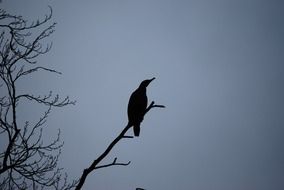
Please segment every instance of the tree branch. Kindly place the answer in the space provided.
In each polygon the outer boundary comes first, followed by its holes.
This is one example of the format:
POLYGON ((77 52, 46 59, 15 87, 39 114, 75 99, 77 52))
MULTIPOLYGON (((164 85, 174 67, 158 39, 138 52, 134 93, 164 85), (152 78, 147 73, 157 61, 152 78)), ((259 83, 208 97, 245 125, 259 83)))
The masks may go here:
POLYGON ((15 81, 22 76, 30 74, 39 70, 42 70, 54 73, 61 74, 62 74, 62 73, 52 69, 44 68, 46 67, 39 67, 41 66, 37 67, 24 71, 23 70, 22 68, 17 74, 14 80, 15 81))
MULTIPOLYGON (((124 166, 130 164, 130 162, 125 164, 121 164, 116 163, 116 158, 115 158, 113 163, 105 165, 99 166, 97 166, 110 152, 113 148, 121 139, 126 138, 133 138, 125 135, 126 133, 132 126, 127 125, 121 132, 109 145, 103 153, 95 160, 92 163, 88 168, 84 169, 83 173, 80 178, 79 182, 75 189, 76 190, 80 190, 85 182, 86 179, 89 174, 96 169, 101 168, 109 167, 115 165, 122 165, 124 166)), ((154 101, 152 101, 145 111, 144 116, 153 108, 165 108, 165 106, 163 105, 156 105, 154 101)))
POLYGON ((16 98, 17 102, 20 98, 25 98, 29 100, 33 100, 39 103, 44 104, 48 106, 58 107, 62 107, 71 104, 73 105, 77 102, 75 101, 70 101, 68 96, 62 100, 60 102, 59 97, 59 95, 57 95, 51 99, 52 95, 52 91, 51 90, 49 94, 42 97, 40 96, 36 97, 32 95, 26 94, 18 95, 16 98))
POLYGON ((104 168, 117 165, 123 166, 127 166, 132 162, 130 161, 126 163, 120 163, 116 162, 117 160, 117 156, 113 161, 112 163, 103 165, 97 166, 94 168, 97 169, 104 168))

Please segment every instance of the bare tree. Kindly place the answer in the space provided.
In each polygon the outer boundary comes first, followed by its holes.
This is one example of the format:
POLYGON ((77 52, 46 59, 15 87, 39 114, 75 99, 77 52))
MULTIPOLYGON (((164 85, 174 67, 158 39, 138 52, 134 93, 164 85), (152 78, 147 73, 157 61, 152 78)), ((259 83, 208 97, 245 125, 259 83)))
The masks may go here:
POLYGON ((7 143, 1 145, 0 154, 0 189, 37 189, 41 188, 62 189, 69 189, 75 186, 75 182, 68 184, 66 180, 67 176, 62 174, 62 169, 57 167, 58 158, 63 144, 60 140, 60 130, 56 138, 47 144, 43 142, 43 130, 46 126, 46 121, 50 112, 53 107, 63 107, 70 104, 74 104, 74 101, 70 101, 68 97, 60 99, 59 95, 53 95, 52 91, 46 95, 41 96, 37 96, 27 93, 20 94, 17 90, 17 82, 24 77, 32 75, 35 72, 44 71, 56 74, 61 74, 55 70, 39 65, 35 59, 51 50, 52 43, 46 44, 43 41, 50 36, 54 31, 55 23, 50 24, 52 16, 52 10, 50 6, 50 12, 41 20, 37 20, 33 22, 29 22, 20 16, 10 14, 0 9, 0 84, 0 137, 1 141, 6 140, 7 143), (18 113, 18 104, 32 101, 40 104, 46 107, 46 110, 39 119, 31 124, 30 122, 20 123, 18 117, 22 113, 18 113))
MULTIPOLYGON (((52 108, 57 107, 63 107, 70 104, 75 104, 75 102, 70 100, 69 97, 62 99, 57 95, 53 95, 52 91, 44 96, 37 96, 27 93, 19 94, 16 83, 24 77, 29 76, 38 71, 43 71, 55 74, 62 74, 53 69, 41 65, 35 60, 40 56, 45 54, 51 50, 52 43, 44 45, 45 40, 54 32, 55 23, 50 24, 52 16, 52 10, 50 6, 50 13, 46 15, 44 19, 29 22, 20 16, 9 14, 0 9, 0 90, 0 139, 7 142, 7 143, 0 146, 0 189, 71 189, 75 188, 77 190, 82 188, 88 175, 98 169, 119 165, 126 166, 130 164, 130 161, 126 163, 118 162, 116 157, 110 164, 100 164, 120 140, 134 137, 125 135, 131 127, 127 125, 109 145, 104 152, 93 161, 88 168, 84 169, 82 174, 78 181, 67 183, 67 175, 62 174, 62 169, 57 166, 58 159, 63 145, 60 140, 60 131, 55 139, 47 144, 43 143, 43 130, 46 126, 46 122, 52 108), (21 113, 18 112, 18 105, 27 101, 37 103, 46 107, 46 110, 40 118, 32 124, 31 122, 20 123, 18 117, 21 113)), ((153 101, 145 111, 144 115, 153 108, 158 107, 163 108, 163 105, 156 105, 153 101)))

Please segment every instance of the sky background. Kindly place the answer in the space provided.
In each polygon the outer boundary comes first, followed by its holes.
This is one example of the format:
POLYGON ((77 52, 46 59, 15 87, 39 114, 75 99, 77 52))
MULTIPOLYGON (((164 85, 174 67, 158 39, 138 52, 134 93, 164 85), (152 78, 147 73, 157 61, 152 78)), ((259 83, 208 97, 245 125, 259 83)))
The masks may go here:
MULTIPOLYGON (((47 141, 56 136, 58 127, 61 129, 64 146, 59 165, 65 168, 71 179, 77 178, 106 147, 127 124, 127 104, 130 95, 144 79, 157 77, 148 88, 148 99, 166 105, 166 109, 154 109, 149 112, 143 122, 139 138, 122 140, 113 150, 104 163, 111 162, 115 156, 121 162, 132 161, 128 167, 114 167, 98 170, 87 178, 84 189, 129 190, 141 187, 150 190, 167 190, 180 189, 203 190, 280 190, 284 189, 284 21, 284 1, 276 0, 131 0, 110 1, 99 0, 47 0, 43 1, 29 0, 3 0, 0 6, 10 12, 32 19, 43 18, 48 11, 48 4, 53 8, 53 21, 57 22, 56 31, 48 40, 54 43, 51 51, 38 59, 39 63, 62 72, 60 76, 48 73, 39 72, 21 82, 18 87, 18 92, 30 92, 35 95, 46 93, 52 90, 63 97, 67 95, 77 101, 76 105, 53 110, 49 118, 45 137, 47 141)), ((19 121, 35 120, 44 109, 39 106, 28 105, 19 107, 19 121)))

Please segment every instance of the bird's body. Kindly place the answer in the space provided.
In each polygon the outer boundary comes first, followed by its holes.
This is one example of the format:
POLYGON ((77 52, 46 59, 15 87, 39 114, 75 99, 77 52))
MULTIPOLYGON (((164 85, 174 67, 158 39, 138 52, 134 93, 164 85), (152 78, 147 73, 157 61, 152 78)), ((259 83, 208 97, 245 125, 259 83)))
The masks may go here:
POLYGON ((134 91, 130 97, 129 103, 128 106, 128 113, 129 125, 133 126, 134 134, 135 136, 139 136, 140 130, 140 124, 143 120, 144 113, 146 109, 147 105, 147 101, 146 90, 144 92, 143 89, 138 89, 134 91))
POLYGON ((156 79, 154 78, 151 79, 142 81, 142 82, 138 88, 131 94, 128 105, 128 117, 129 123, 128 121, 128 126, 133 126, 134 134, 135 136, 139 136, 140 132, 140 124, 143 120, 144 115, 147 107, 147 101, 146 88, 152 80, 156 79))

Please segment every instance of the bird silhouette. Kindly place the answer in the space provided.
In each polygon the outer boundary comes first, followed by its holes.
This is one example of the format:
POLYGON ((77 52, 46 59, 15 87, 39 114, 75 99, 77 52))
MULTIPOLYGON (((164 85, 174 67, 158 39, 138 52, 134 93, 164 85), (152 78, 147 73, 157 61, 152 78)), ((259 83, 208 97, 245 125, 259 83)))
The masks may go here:
POLYGON ((146 89, 149 84, 155 79, 155 77, 153 78, 142 81, 138 88, 131 94, 128 105, 128 126, 133 126, 134 134, 134 136, 139 136, 140 132, 140 125, 143 120, 144 115, 147 107, 147 101, 146 89))

